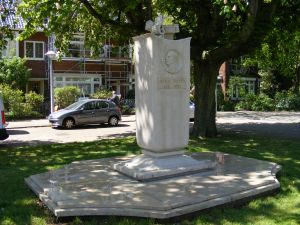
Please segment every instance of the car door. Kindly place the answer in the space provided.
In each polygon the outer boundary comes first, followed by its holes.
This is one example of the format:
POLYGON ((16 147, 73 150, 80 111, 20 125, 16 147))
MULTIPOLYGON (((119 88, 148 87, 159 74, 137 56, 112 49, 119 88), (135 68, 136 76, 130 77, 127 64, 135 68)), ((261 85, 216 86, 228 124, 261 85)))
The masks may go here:
POLYGON ((77 124, 89 124, 94 123, 95 117, 94 118, 95 112, 95 103, 96 102, 92 101, 84 104, 81 108, 80 112, 77 116, 77 124))
POLYGON ((95 105, 96 106, 95 115, 95 121, 97 121, 97 123, 103 123, 108 121, 110 111, 109 113, 109 104, 105 101, 97 101, 95 105))

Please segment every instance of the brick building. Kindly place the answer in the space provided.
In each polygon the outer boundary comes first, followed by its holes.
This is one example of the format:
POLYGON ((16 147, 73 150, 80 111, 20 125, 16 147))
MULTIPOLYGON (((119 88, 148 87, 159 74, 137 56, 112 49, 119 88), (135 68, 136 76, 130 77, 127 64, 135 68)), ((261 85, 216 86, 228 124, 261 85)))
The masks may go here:
MULTIPOLYGON (((112 44, 109 39, 103 46, 102 54, 95 58, 91 56, 91 51, 84 47, 84 37, 79 34, 75 34, 71 42, 68 50, 63 57, 59 61, 55 59, 50 63, 50 58, 45 55, 50 50, 56 51, 53 44, 55 38, 52 34, 49 38, 41 31, 35 34, 23 41, 19 41, 16 39, 24 27, 23 21, 19 20, 18 24, 14 28, 15 40, 7 40, 7 46, 2 51, 1 57, 9 57, 16 56, 27 59, 27 65, 31 70, 31 76, 26 86, 26 92, 34 91, 45 96, 46 101, 49 101, 50 95, 50 79, 53 78, 53 87, 61 87, 71 85, 79 87, 82 93, 82 96, 86 97, 100 89, 109 89, 113 90, 118 94, 124 97, 128 90, 132 89, 133 79, 134 81, 131 54, 131 47, 129 44, 120 46, 112 44), (50 67, 52 65, 52 71, 50 67)), ((0 21, 0 26, 12 23, 13 18, 7 16, 6 21, 0 21)))

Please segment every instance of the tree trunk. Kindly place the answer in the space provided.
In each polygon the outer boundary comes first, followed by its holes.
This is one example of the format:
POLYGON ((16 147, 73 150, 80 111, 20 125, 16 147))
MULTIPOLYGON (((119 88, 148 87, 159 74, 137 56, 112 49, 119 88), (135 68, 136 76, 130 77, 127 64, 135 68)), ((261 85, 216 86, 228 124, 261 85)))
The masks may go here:
POLYGON ((299 92, 300 77, 300 66, 299 66, 296 71, 296 76, 294 82, 293 92, 296 94, 300 93, 299 92))
POLYGON ((193 71, 195 87, 195 113, 194 124, 193 128, 192 135, 198 137, 215 137, 217 133, 216 124, 216 116, 215 97, 215 93, 217 78, 219 70, 220 64, 216 62, 202 61, 199 59, 194 61, 194 71, 193 71))

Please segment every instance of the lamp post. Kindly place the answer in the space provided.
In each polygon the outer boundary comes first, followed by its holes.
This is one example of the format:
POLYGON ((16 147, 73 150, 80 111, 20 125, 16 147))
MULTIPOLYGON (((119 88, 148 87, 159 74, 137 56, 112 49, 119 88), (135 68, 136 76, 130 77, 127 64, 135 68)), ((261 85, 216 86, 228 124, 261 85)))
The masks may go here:
POLYGON ((45 55, 49 57, 50 61, 50 72, 49 76, 50 84, 50 112, 53 113, 54 109, 54 101, 53 84, 53 67, 52 60, 56 59, 56 52, 52 51, 54 50, 49 50, 45 55))

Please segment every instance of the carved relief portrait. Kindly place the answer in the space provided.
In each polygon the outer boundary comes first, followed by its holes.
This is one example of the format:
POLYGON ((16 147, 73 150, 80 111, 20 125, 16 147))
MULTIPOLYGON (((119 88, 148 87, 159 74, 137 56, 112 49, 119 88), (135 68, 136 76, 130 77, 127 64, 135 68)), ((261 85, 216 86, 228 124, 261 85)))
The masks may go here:
POLYGON ((166 54, 164 60, 164 65, 166 69, 167 72, 171 74, 177 73, 181 68, 182 64, 181 57, 179 53, 177 51, 173 50, 169 50, 166 54))

